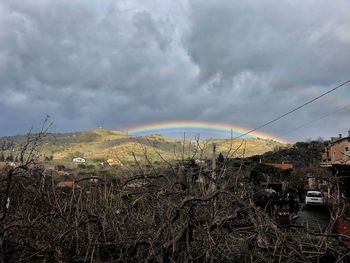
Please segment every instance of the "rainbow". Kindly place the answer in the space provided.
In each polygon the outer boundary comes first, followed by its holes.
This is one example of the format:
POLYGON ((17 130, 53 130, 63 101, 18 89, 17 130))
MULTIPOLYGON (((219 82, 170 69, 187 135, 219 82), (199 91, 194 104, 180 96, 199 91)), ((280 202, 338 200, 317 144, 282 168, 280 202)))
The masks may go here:
MULTIPOLYGON (((170 133, 175 131, 182 132, 186 132, 189 130, 196 130, 199 135, 202 131, 218 132, 226 134, 226 136, 230 136, 232 132, 232 135, 233 138, 246 133, 252 130, 241 126, 237 126, 229 124, 213 122, 184 121, 174 121, 172 122, 160 122, 131 127, 127 130, 128 134, 135 135, 144 135, 154 133, 170 133)), ((257 138, 268 139, 278 141, 282 143, 289 143, 288 141, 271 134, 259 131, 255 131, 244 137, 257 138)))

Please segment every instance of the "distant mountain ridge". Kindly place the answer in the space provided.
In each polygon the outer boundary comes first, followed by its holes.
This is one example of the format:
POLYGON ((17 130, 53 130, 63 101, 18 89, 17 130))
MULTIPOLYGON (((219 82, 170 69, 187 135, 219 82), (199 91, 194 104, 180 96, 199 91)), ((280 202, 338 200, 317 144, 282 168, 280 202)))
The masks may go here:
MULTIPOLYGON (((235 157, 247 157, 255 155, 259 155, 277 148, 284 148, 288 146, 276 141, 256 138, 240 139, 214 139, 195 141, 183 141, 158 135, 136 136, 129 135, 125 132, 113 131, 101 129, 92 130, 68 133, 48 133, 43 140, 41 149, 44 156, 52 158, 55 160, 71 160, 71 158, 79 156, 84 157, 93 162, 97 162, 108 159, 115 159, 124 162, 129 162, 137 158, 141 160, 154 161, 160 161, 163 159, 172 160, 191 157, 196 158, 210 158, 212 155, 212 144, 215 143, 217 147, 217 153, 222 153, 226 156, 235 157)), ((0 137, 0 145, 10 144, 15 147, 26 142, 26 135, 18 135, 14 136, 0 137)))

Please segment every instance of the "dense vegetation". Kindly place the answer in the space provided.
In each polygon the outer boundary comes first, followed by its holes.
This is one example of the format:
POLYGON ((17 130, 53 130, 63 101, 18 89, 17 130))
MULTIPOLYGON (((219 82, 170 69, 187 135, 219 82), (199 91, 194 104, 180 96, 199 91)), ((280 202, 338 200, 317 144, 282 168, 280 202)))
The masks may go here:
POLYGON ((265 153, 260 156, 255 156, 252 158, 256 160, 261 158, 262 162, 267 163, 292 163, 296 167, 304 167, 316 164, 318 166, 320 159, 320 155, 323 151, 326 143, 321 141, 313 141, 309 142, 299 142, 295 143, 292 147, 277 149, 274 151, 270 151, 265 153))
MULTIPOLYGON (((332 232, 333 221, 322 233, 316 233, 309 229, 298 226, 282 227, 276 223, 274 215, 255 203, 256 198, 263 190, 259 183, 252 180, 249 166, 244 167, 244 160, 240 160, 242 165, 226 162, 221 156, 218 161, 216 170, 212 170, 206 165, 197 165, 193 159, 186 158, 172 163, 164 161, 162 165, 157 167, 150 165, 146 168, 136 161, 135 166, 113 173, 96 174, 82 173, 79 177, 75 177, 72 187, 60 188, 56 186, 56 178, 49 175, 38 161, 38 154, 36 150, 41 139, 32 138, 23 148, 17 166, 6 165, 1 171, 0 186, 0 255, 4 262, 193 262, 336 262, 345 262, 349 260, 346 249, 340 245, 332 232)), ((333 214, 337 216, 339 211, 335 210, 333 214)))

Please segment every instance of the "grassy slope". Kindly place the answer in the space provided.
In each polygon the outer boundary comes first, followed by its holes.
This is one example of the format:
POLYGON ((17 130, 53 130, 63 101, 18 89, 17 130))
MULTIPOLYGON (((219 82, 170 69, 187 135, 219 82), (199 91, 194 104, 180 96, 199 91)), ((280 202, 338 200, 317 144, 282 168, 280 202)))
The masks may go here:
MULTIPOLYGON (((53 156, 55 160, 69 160, 75 156, 83 155, 91 160, 114 158, 125 162, 133 160, 133 152, 140 161, 145 161, 145 153, 151 161, 161 160, 160 155, 166 159, 171 160, 176 158, 181 159, 183 155, 186 157, 194 155, 196 148, 197 152, 196 158, 199 158, 200 152, 196 146, 196 142, 192 142, 186 141, 184 147, 182 141, 177 141, 174 139, 163 137, 159 135, 142 136, 138 137, 130 136, 124 133, 99 129, 72 133, 54 134, 49 134, 44 142, 42 151, 45 156, 53 156)), ((265 153, 283 145, 274 141, 258 139, 237 139, 232 141, 228 140, 211 140, 198 142, 204 148, 203 155, 208 157, 211 156, 212 147, 212 143, 216 143, 217 147, 217 151, 235 157, 250 156, 265 153)), ((26 136, 16 136, 9 138, 0 138, 0 144, 2 140, 12 140, 17 144, 23 143, 26 136)))

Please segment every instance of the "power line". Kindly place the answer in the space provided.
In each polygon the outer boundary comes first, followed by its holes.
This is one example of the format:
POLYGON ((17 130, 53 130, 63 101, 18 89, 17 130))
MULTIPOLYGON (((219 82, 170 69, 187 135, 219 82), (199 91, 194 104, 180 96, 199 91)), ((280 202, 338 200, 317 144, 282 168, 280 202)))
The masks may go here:
POLYGON ((237 139, 247 135, 253 132, 261 129, 289 115, 306 106, 321 98, 338 89, 344 86, 349 83, 350 83, 350 80, 346 80, 348 81, 344 82, 337 86, 308 101, 297 107, 275 118, 253 129, 249 130, 249 131, 234 138, 235 139, 237 139))
POLYGON ((316 119, 314 119, 301 125, 296 127, 291 130, 290 130, 286 133, 280 135, 273 138, 271 139, 276 139, 282 136, 284 136, 309 125, 313 123, 328 117, 334 114, 344 110, 350 107, 350 103, 349 105, 342 107, 338 109, 320 117, 316 119))

